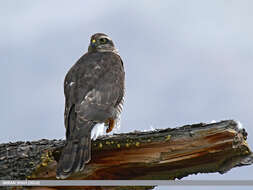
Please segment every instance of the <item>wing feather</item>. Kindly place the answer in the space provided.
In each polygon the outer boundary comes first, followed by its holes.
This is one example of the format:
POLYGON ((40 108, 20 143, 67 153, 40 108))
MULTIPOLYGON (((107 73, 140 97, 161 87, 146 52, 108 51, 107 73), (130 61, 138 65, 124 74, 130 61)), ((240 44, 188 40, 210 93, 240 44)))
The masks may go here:
POLYGON ((110 115, 116 116, 117 114, 113 108, 117 107, 122 104, 124 95, 124 78, 125 74, 124 72, 123 63, 120 57, 116 54, 109 52, 104 53, 100 53, 86 54, 78 60, 76 64, 70 69, 65 78, 64 85, 64 91, 66 100, 65 105, 65 125, 67 129, 70 115, 70 111, 73 106, 75 107, 75 112, 79 114, 83 115, 84 119, 93 120, 97 119, 99 121, 103 120, 110 115))

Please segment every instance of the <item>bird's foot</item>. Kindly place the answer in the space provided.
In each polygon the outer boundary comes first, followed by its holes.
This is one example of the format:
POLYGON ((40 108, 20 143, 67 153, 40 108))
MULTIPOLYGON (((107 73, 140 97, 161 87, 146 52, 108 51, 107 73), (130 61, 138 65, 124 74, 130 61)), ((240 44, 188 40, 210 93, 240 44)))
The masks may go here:
POLYGON ((115 125, 115 120, 110 118, 111 119, 107 119, 109 120, 105 123, 109 125, 106 126, 108 126, 106 130, 106 133, 108 133, 112 131, 115 125))

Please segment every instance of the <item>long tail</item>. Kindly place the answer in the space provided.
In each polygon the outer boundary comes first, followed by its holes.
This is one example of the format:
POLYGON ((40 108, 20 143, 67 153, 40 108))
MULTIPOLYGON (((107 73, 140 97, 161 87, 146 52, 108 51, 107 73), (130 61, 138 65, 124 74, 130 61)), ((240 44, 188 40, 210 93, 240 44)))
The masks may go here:
POLYGON ((66 140, 66 144, 62 151, 60 159, 57 166, 56 177, 59 179, 64 179, 68 177, 73 173, 77 172, 82 171, 85 165, 85 164, 89 162, 91 158, 91 131, 87 129, 92 128, 94 124, 92 123, 86 123, 86 125, 80 127, 78 131, 76 128, 72 133, 71 137, 66 140))

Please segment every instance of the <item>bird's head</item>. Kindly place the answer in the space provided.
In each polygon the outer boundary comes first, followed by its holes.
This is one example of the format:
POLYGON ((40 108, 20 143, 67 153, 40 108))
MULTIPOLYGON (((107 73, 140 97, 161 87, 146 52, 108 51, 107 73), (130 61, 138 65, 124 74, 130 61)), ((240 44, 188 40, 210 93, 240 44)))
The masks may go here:
POLYGON ((109 37, 105 34, 101 33, 97 33, 91 36, 90 44, 88 50, 88 52, 109 52, 113 51, 112 52, 116 51, 115 46, 114 48, 114 44, 110 37, 109 37))

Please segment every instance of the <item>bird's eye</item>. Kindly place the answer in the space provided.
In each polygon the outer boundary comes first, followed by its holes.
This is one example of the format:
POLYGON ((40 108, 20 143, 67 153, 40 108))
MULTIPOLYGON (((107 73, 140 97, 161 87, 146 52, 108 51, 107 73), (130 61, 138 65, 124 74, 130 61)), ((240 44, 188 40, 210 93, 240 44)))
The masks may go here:
POLYGON ((105 38, 101 38, 100 40, 99 38, 100 43, 104 44, 109 40, 105 38))

